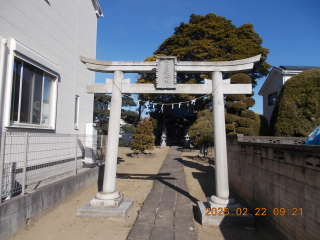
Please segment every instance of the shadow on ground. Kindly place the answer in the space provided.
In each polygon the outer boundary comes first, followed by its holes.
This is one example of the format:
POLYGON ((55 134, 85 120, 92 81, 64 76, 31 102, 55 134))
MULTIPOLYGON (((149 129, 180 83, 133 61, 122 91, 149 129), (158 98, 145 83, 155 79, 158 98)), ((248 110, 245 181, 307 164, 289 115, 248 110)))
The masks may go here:
POLYGON ((205 196, 208 196, 215 195, 215 171, 214 166, 210 165, 211 166, 207 166, 193 161, 184 160, 181 158, 174 159, 180 162, 185 166, 191 168, 193 168, 201 172, 192 172, 193 178, 197 179, 200 185, 203 192, 204 192, 205 196))
MULTIPOLYGON (((220 239, 231 240, 237 239, 256 240, 265 240, 269 239, 271 240, 275 239, 284 240, 288 239, 285 235, 278 230, 275 226, 264 217, 254 217, 254 228, 245 228, 244 226, 233 224, 235 225, 219 226, 215 227, 211 226, 206 226, 206 228, 213 229, 219 229, 224 238, 220 239)), ((184 159, 178 158, 174 160, 180 161, 184 166, 198 170, 197 172, 192 172, 193 178, 197 180, 202 190, 206 197, 208 197, 216 194, 215 189, 215 170, 214 165, 209 165, 203 162, 197 163, 199 162, 192 161, 194 156, 184 156, 184 159)), ((242 205, 247 207, 252 213, 255 209, 251 209, 249 204, 240 196, 235 192, 230 189, 230 197, 236 199, 236 201, 242 205)), ((191 199, 195 205, 193 208, 194 220, 201 225, 201 220, 198 211, 197 203, 197 199, 192 197, 191 199)))

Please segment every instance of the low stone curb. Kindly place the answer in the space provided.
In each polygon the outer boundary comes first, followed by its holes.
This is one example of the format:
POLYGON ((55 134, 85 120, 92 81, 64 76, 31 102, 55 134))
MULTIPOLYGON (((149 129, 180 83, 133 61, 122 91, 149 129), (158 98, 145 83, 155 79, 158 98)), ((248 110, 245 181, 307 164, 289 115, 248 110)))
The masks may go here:
POLYGON ((131 154, 131 157, 134 158, 155 158, 156 156, 156 154, 154 153, 149 153, 143 154, 144 153, 140 154, 131 154))

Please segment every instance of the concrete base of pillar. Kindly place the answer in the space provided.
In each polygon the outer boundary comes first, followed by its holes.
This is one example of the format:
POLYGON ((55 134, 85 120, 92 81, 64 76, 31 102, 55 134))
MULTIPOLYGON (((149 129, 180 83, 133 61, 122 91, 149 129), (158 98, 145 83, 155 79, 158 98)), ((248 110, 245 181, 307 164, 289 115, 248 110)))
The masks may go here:
POLYGON ((115 221, 125 221, 125 220, 130 213, 133 207, 134 200, 132 199, 124 199, 122 203, 119 207, 115 208, 92 207, 89 202, 82 207, 77 210, 77 216, 84 218, 102 218, 115 221))
POLYGON ((118 208, 124 200, 124 198, 123 194, 119 194, 121 195, 117 198, 113 199, 105 199, 93 198, 90 202, 91 207, 102 208, 118 208))
POLYGON ((231 205, 223 204, 216 204, 209 201, 207 202, 202 202, 198 201, 198 211, 202 225, 224 226, 233 225, 239 225, 245 227, 254 227, 254 218, 252 214, 244 209, 242 205, 236 203, 231 205), (228 208, 229 213, 228 215, 225 208, 228 208), (216 208, 212 211, 210 210, 216 208))
MULTIPOLYGON (((237 212, 235 211, 239 208, 241 208, 243 207, 234 200, 231 197, 229 201, 222 202, 218 201, 213 202, 211 201, 212 197, 211 198, 207 198, 208 202, 207 200, 208 207, 211 209, 214 208, 218 209, 219 208, 224 208, 222 209, 228 208, 229 211, 237 212)), ((218 199, 217 197, 216 199, 218 199)))

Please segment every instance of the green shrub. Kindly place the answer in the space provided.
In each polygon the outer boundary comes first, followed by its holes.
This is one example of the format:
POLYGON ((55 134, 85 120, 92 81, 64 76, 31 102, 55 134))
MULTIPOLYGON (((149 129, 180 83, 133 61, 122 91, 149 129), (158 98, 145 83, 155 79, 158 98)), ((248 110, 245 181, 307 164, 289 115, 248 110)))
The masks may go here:
POLYGON ((252 83, 252 79, 246 74, 242 73, 238 73, 236 74, 235 74, 231 76, 230 81, 231 83, 240 84, 247 84, 252 83))
POLYGON ((153 129, 151 121, 142 121, 137 125, 136 130, 132 137, 131 145, 130 146, 132 150, 136 153, 144 153, 146 149, 147 150, 152 150, 154 145, 153 129))
POLYGON ((309 135, 316 127, 320 125, 320 70, 313 69, 311 70, 304 71, 289 79, 284 85, 277 100, 270 122, 271 134, 275 136, 284 136, 305 137, 309 135))
MULTIPOLYGON (((241 133, 247 135, 252 135, 253 133, 252 127, 255 117, 255 113, 247 108, 254 106, 255 100, 250 97, 254 95, 254 92, 252 90, 252 94, 230 94, 226 96, 226 102, 225 106, 226 112, 225 117, 226 127, 226 131, 228 134, 233 133, 231 134, 241 133), (239 128, 235 128, 236 125, 239 128)), ((252 83, 252 79, 246 74, 242 73, 238 73, 231 76, 230 80, 232 84, 248 84, 252 83)))
POLYGON ((247 106, 244 102, 240 101, 237 102, 232 105, 232 107, 233 109, 239 111, 244 110, 248 107, 247 106))
POLYGON ((253 124, 253 120, 245 117, 239 117, 239 118, 236 122, 238 126, 243 127, 251 127, 253 124))
POLYGON ((234 103, 231 101, 227 101, 225 104, 225 108, 227 109, 231 109, 234 103))
POLYGON ((236 132, 231 132, 227 133, 227 135, 236 135, 238 133, 236 132))
POLYGON ((232 124, 226 124, 226 128, 227 132, 231 132, 235 130, 235 125, 231 123, 232 124))
POLYGON ((256 113, 250 110, 246 110, 242 112, 241 115, 243 117, 249 118, 254 120, 256 116, 256 113))
POLYGON ((252 128, 241 127, 237 127, 236 130, 237 133, 247 135, 254 135, 254 133, 252 129, 252 128))
POLYGON ((214 138, 213 134, 214 133, 205 135, 200 139, 199 140, 199 145, 200 145, 205 148, 206 148, 214 146, 214 138))
POLYGON ((123 131, 126 133, 134 133, 135 131, 135 127, 133 125, 129 124, 126 124, 122 126, 123 131))
POLYGON ((120 147, 124 147, 128 146, 128 145, 124 139, 123 138, 119 138, 119 142, 118 146, 120 147))
POLYGON ((242 100, 246 99, 246 95, 242 94, 228 94, 226 98, 227 101, 244 101, 242 100))
POLYGON ((236 122, 236 121, 239 117, 233 114, 225 114, 225 122, 228 123, 232 123, 236 122))
POLYGON ((208 146, 212 146, 213 144, 213 115, 209 108, 199 112, 198 117, 198 118, 190 127, 188 131, 188 135, 189 135, 192 141, 192 143, 195 147, 199 147, 202 145, 208 146))
POLYGON ((269 127, 267 119, 264 116, 257 113, 256 112, 256 116, 253 125, 252 129, 253 127, 254 136, 269 136, 269 127))
POLYGON ((244 101, 244 102, 248 108, 251 107, 253 107, 255 104, 255 100, 253 98, 249 97, 247 97, 244 101))

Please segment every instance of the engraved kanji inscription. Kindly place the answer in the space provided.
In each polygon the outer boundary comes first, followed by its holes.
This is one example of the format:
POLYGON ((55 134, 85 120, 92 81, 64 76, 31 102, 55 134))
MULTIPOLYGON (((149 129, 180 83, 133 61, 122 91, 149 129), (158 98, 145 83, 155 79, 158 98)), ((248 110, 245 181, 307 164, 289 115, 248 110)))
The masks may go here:
POLYGON ((176 79, 176 58, 174 57, 158 57, 157 60, 157 83, 156 88, 159 89, 175 89, 176 79))

